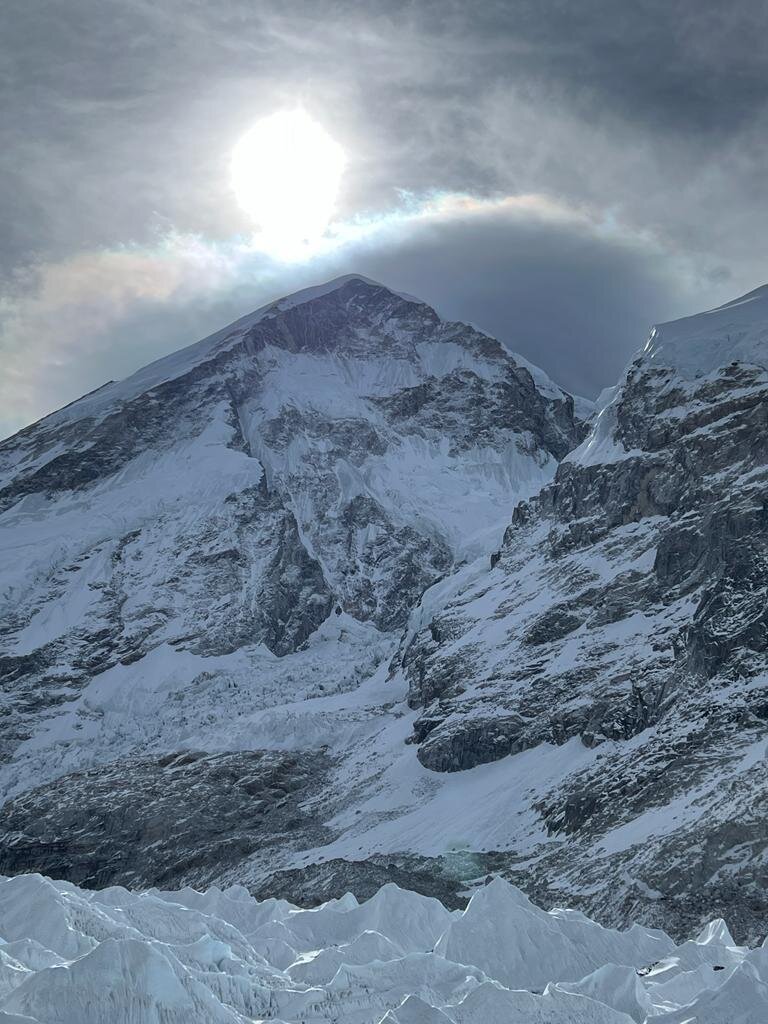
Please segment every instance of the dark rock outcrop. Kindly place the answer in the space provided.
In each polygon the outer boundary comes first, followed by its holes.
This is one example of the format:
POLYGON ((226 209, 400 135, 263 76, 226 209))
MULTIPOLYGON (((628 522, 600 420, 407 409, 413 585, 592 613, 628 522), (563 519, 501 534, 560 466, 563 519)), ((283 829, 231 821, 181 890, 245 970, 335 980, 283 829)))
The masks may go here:
POLYGON ((302 807, 305 800, 321 791, 329 763, 322 754, 246 751, 211 755, 195 751, 177 751, 152 759, 129 759, 61 777, 47 786, 29 791, 4 805, 0 827, 0 874, 37 872, 92 888, 116 885, 137 888, 156 886, 171 889, 187 884, 205 887, 213 883, 228 869, 257 854, 263 856, 288 838, 305 843, 322 843, 327 833, 302 807))

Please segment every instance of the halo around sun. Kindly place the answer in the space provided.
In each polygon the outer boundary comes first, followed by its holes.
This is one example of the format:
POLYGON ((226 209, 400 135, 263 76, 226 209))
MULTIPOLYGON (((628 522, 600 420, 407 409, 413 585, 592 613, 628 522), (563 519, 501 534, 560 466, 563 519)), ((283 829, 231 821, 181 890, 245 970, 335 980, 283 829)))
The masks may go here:
POLYGON ((280 258, 296 258, 319 241, 331 221, 346 160, 344 150, 320 125, 301 110, 277 113, 256 123, 235 145, 231 159, 231 184, 240 206, 255 222, 259 247, 280 258))

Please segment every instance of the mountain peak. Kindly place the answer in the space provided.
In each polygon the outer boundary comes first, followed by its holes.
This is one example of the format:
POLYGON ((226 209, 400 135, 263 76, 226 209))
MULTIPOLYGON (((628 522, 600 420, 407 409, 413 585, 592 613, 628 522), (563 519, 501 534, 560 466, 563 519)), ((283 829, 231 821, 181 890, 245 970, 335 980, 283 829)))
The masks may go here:
POLYGON ((360 274, 353 273, 338 277, 322 284, 309 287, 270 301, 201 340, 177 350, 146 365, 122 380, 108 382, 44 418, 49 426, 99 414, 105 409, 117 403, 132 399, 164 383, 182 376, 239 342, 245 335, 259 324, 281 314, 324 298, 353 285, 363 285, 371 294, 384 293, 429 310, 425 302, 408 294, 399 292, 360 274))
POLYGON ((768 284, 711 310, 654 326, 642 354, 642 361, 674 369, 685 378, 705 375, 734 361, 754 364, 768 368, 768 284))
MULTIPOLYGON (((206 364, 236 356, 238 348, 252 355, 257 348, 269 347, 317 355, 331 352, 356 359, 389 358, 393 373, 404 372, 404 363, 434 358, 440 371, 457 361, 466 367, 491 360, 493 374, 508 357, 531 374, 540 393, 550 400, 563 401, 563 391, 540 369, 474 327, 446 321, 425 301, 353 272, 289 294, 265 304, 205 338, 151 362, 124 379, 105 384, 41 420, 47 430, 88 418, 100 419, 142 395, 192 374, 197 376, 206 364), (460 353, 454 344, 459 334, 463 335, 460 353), (422 345, 429 339, 433 347, 422 345), (401 319, 399 326, 389 322, 401 319)), ((579 402, 580 414, 585 417, 591 410, 591 403, 579 402)))
POLYGON ((319 285, 306 288, 277 300, 260 309, 257 313, 265 314, 274 311, 283 311, 315 300, 340 290, 351 284, 361 284, 374 289, 385 291, 406 301, 424 305, 423 301, 408 294, 399 292, 382 283, 376 281, 360 274, 352 273, 338 277, 319 285))

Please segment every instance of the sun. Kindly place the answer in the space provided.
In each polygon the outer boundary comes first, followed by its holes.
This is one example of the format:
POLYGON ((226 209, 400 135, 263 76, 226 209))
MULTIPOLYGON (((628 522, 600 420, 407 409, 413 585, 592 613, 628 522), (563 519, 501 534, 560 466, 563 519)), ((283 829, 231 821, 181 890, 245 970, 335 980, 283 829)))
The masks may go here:
POLYGON ((259 247, 280 258, 293 259, 311 251, 326 231, 334 211, 346 159, 344 150, 322 127, 302 110, 276 113, 256 123, 235 145, 231 159, 231 184, 239 204, 257 225, 259 247))

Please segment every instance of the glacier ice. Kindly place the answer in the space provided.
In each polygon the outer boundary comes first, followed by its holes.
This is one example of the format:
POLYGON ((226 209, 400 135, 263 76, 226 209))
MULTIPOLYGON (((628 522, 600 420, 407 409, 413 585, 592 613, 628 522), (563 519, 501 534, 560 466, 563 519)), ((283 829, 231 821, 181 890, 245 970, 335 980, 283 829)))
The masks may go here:
POLYGON ((498 878, 477 887, 464 911, 450 911, 436 900, 387 884, 363 904, 350 895, 308 910, 280 900, 255 901, 242 886, 198 892, 189 888, 176 891, 85 890, 35 874, 0 878, 0 1022, 24 1021, 30 1024, 241 1024, 257 1020, 351 1024, 686 1024, 753 1024, 768 1019, 768 950, 736 947, 723 921, 714 921, 696 938, 678 946, 663 932, 637 926, 622 932, 607 929, 577 912, 538 909, 517 888, 498 878), (276 941, 281 955, 272 958, 276 941))

